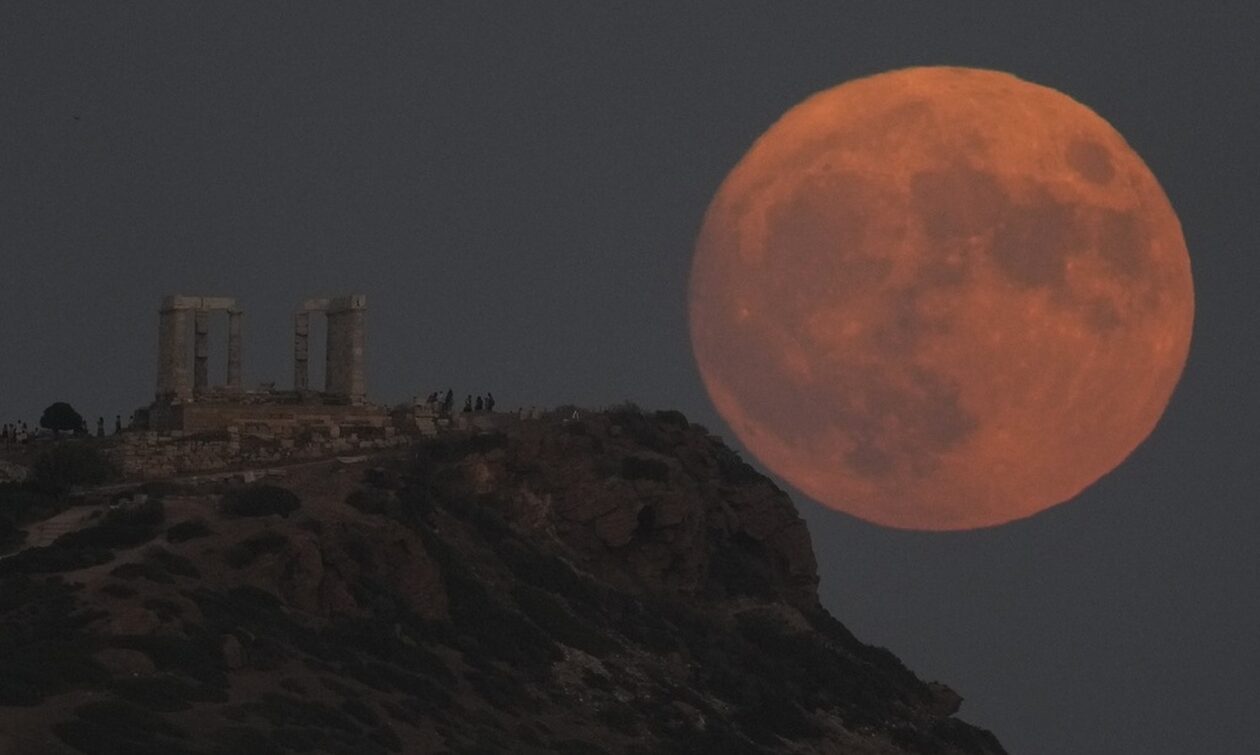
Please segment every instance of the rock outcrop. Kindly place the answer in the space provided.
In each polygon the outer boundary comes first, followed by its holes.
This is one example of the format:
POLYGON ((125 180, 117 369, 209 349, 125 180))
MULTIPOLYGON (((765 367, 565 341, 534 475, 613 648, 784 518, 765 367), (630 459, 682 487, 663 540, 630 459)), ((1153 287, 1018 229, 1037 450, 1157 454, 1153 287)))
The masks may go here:
POLYGON ((169 753, 396 752, 586 752, 1001 753, 994 736, 955 719, 962 698, 943 684, 922 682, 886 650, 863 645, 818 604, 815 562, 808 533, 787 496, 716 439, 675 412, 620 411, 522 422, 507 432, 445 435, 353 463, 309 464, 262 485, 181 487, 149 484, 145 492, 45 547, 27 549, 0 561, 0 751, 169 753))

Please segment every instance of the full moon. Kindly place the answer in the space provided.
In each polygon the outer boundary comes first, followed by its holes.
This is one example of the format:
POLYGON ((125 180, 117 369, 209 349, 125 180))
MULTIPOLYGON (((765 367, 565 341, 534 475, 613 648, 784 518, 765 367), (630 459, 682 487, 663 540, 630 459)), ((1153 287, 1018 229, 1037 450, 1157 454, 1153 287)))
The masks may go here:
POLYGON ((1155 177, 1121 135, 1095 112, 1058 91, 994 71, 932 66, 895 71, 855 80, 814 95, 787 112, 756 142, 725 179, 706 212, 695 250, 690 283, 690 329, 698 369, 715 406, 748 450, 773 471, 816 501, 876 524, 905 529, 948 530, 979 528, 1024 518, 1072 498, 1121 463, 1155 428, 1185 367, 1195 310, 1190 261, 1178 219, 1155 177))

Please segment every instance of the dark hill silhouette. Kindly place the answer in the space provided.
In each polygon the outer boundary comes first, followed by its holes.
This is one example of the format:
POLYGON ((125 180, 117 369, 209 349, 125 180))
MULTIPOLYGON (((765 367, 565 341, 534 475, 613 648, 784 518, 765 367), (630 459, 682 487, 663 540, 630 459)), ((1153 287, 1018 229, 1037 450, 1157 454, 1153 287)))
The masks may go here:
POLYGON ((54 541, 0 561, 0 752, 164 753, 411 752, 615 753, 636 752, 1002 753, 993 735, 953 718, 961 698, 942 685, 922 682, 886 650, 862 644, 818 604, 814 556, 806 529, 787 496, 715 438, 674 411, 649 414, 628 410, 525 422, 505 433, 445 436, 366 461, 309 466, 258 485, 185 487, 153 484, 54 541))

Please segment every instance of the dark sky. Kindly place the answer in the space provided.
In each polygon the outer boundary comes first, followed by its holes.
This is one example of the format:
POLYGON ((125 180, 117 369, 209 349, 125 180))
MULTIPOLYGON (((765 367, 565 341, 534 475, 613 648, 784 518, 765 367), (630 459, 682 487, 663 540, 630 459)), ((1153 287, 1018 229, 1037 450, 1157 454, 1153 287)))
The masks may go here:
POLYGON ((943 679, 965 695, 964 718, 993 729, 1013 753, 1252 753, 1260 732, 1255 686, 1260 674, 1260 559, 1257 311, 1260 149, 1256 5, 1249 3, 1156 3, 1086 11, 944 8, 944 3, 513 3, 349 4, 179 3, 6 3, 0 27, 0 418, 36 420, 43 405, 64 398, 91 416, 130 412, 153 393, 157 302, 167 292, 235 295, 247 306, 246 380, 290 381, 290 312, 307 295, 362 291, 370 297, 370 393, 384 403, 450 385, 460 392, 494 390, 502 406, 635 402, 677 409, 730 437, 709 403, 690 355, 685 302, 691 248, 706 205, 727 171, 778 115, 810 94, 853 77, 911 65, 948 64, 997 68, 1058 89, 1091 106, 1123 133, 1161 181, 1183 223, 1196 279, 1197 324, 1187 371, 1159 428, 1128 462, 1074 501, 1025 521, 992 530, 950 534, 892 532, 831 512, 794 493, 815 537, 825 604, 865 640, 891 648, 923 677, 943 679))

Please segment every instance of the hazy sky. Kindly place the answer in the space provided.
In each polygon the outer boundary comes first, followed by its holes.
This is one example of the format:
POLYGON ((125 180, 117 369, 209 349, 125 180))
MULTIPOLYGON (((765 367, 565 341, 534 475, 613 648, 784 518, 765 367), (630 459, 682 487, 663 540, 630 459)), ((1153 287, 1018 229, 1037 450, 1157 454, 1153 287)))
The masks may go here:
POLYGON ((1260 620, 1256 310, 1260 95, 1254 3, 1158 3, 1066 13, 1046 2, 1035 12, 889 3, 288 3, 150 3, 6 3, 0 11, 0 419, 35 419, 48 402, 67 399, 91 417, 129 412, 153 394, 157 303, 163 293, 235 295, 247 308, 246 381, 291 381, 290 313, 308 295, 359 292, 369 296, 369 389, 375 400, 393 402, 450 385, 459 393, 493 390, 502 405, 635 402, 675 408, 731 437, 709 404, 690 355, 685 302, 691 247, 705 207, 727 170, 782 112, 816 90, 862 75, 913 64, 995 67, 1060 90, 1092 107, 1122 132, 1159 178, 1182 220, 1194 267, 1198 317, 1187 371, 1162 424, 1127 463, 1071 503, 1007 527, 956 535, 887 531, 824 509, 793 492, 814 533, 825 604, 865 641, 889 647, 920 675, 944 680, 966 696, 963 717, 993 730, 1014 754, 1249 753, 1260 739, 1258 624, 1260 620))

